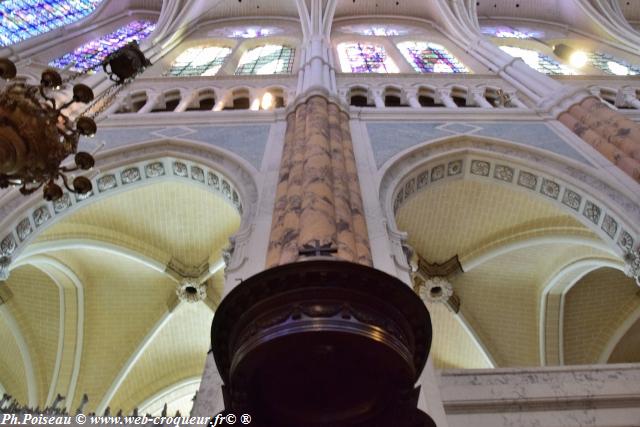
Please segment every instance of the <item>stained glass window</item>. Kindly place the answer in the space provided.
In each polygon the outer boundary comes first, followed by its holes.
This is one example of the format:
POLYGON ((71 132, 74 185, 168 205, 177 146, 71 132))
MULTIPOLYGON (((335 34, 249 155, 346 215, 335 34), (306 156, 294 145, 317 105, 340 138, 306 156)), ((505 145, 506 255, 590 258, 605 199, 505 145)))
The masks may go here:
POLYGON ((82 71, 91 70, 97 68, 108 55, 113 52, 132 41, 138 41, 147 37, 155 28, 155 24, 148 21, 134 21, 129 24, 115 31, 97 39, 87 43, 79 47, 72 52, 66 54, 52 61, 49 65, 63 69, 69 67, 73 71, 82 71))
POLYGON ((398 68, 391 58, 389 58, 383 46, 371 44, 357 43, 343 43, 338 46, 338 53, 340 60, 342 71, 349 73, 398 73, 398 68))
POLYGON ((640 66, 631 64, 621 59, 611 56, 611 55, 598 52, 589 53, 589 59, 592 65, 608 74, 615 75, 640 75, 640 66))
POLYGON ((104 0, 8 0, 0 2, 0 46, 7 46, 47 32, 52 30, 75 22, 85 17, 94 11, 97 5, 104 0))
POLYGON ((187 49, 178 56, 172 65, 168 75, 175 76, 213 76, 218 72, 231 52, 231 49, 226 47, 211 46, 209 47, 201 46, 187 49))
POLYGON ((272 28, 252 27, 246 27, 248 28, 232 30, 228 37, 235 38, 252 38, 265 37, 274 34, 277 30, 272 28))
POLYGON ((500 25, 502 26, 484 26, 481 28, 481 32, 486 35, 501 38, 512 38, 521 39, 540 38, 544 37, 544 32, 532 30, 527 28, 515 28, 508 26, 500 25))
POLYGON ((520 58, 528 65, 532 68, 540 72, 551 75, 570 75, 577 74, 572 69, 562 64, 547 56, 536 51, 512 46, 500 46, 500 49, 512 56, 520 58))
POLYGON ((468 73, 469 71, 457 58, 452 55, 442 46, 437 44, 425 42, 413 42, 409 41, 400 43, 399 42, 398 47, 406 59, 413 67, 415 71, 422 73, 468 73))
POLYGON ((381 25, 359 25, 353 26, 347 26, 340 28, 340 31, 347 33, 358 34, 366 36, 397 36, 406 34, 407 30, 402 28, 385 26, 381 25))
POLYGON ((264 45, 245 52, 241 58, 235 73, 237 75, 256 75, 279 74, 287 74, 291 73, 294 59, 295 49, 290 47, 279 45, 264 45))
POLYGON ((240 27, 227 27, 216 29, 207 33, 208 36, 213 37, 238 38, 250 39, 276 35, 283 32, 283 29, 276 27, 252 26, 242 26, 240 27))

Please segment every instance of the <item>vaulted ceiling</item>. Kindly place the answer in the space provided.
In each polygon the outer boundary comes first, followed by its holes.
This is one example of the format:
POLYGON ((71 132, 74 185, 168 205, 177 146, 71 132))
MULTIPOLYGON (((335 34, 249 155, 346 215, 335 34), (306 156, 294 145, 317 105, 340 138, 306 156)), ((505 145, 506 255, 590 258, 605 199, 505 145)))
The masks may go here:
MULTIPOLYGON (((37 390, 35 405, 44 406, 57 394, 74 397, 67 405, 74 410, 80 405, 83 394, 89 395, 88 411, 110 407, 130 411, 155 395, 161 394, 176 384, 200 377, 210 343, 210 325, 223 285, 221 251, 239 225, 239 215, 225 199, 188 184, 168 181, 117 194, 79 209, 45 231, 25 251, 2 291, 0 335, 4 343, 0 352, 0 377, 6 390, 23 402, 29 401, 28 390, 35 382, 37 390), (206 280, 207 300, 195 303, 179 301, 176 291, 181 274, 201 269, 204 264, 212 276, 206 280)), ((184 405, 190 405, 190 399, 184 399, 184 405)))
MULTIPOLYGON (((455 293, 461 299, 461 309, 457 315, 438 303, 429 305, 435 332, 433 350, 435 365, 442 368, 478 368, 494 366, 534 366, 559 364, 563 359, 566 364, 597 363, 609 343, 635 310, 640 309, 640 299, 635 282, 620 271, 620 261, 575 217, 545 201, 504 186, 471 180, 460 180, 434 186, 415 195, 398 210, 397 223, 400 229, 408 233, 409 243, 420 256, 431 263, 441 263, 457 255, 465 272, 450 277, 455 293), (560 280, 569 266, 583 265, 587 274, 569 279, 564 291, 558 290, 560 280), (566 292, 565 298, 557 297, 556 292, 566 292)), ((628 356, 627 362, 639 362, 629 351, 615 353, 628 356)))

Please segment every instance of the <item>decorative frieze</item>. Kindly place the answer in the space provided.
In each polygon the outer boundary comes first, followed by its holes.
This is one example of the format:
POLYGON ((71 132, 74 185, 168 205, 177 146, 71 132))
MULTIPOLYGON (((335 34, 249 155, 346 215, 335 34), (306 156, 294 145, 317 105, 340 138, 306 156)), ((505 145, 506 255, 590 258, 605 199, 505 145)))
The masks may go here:
POLYGON ((602 229, 606 232, 609 237, 613 238, 616 234, 618 227, 617 221, 607 214, 604 218, 602 225, 602 229))
POLYGON ((18 224, 16 228, 16 232, 21 242, 22 241, 23 241, 32 233, 33 229, 30 222, 29 218, 23 218, 18 224))
POLYGON ((576 211, 578 211, 582 202, 582 198, 579 194, 574 191, 566 188, 562 199, 562 203, 567 206, 576 211))
POLYGON ((538 181, 538 177, 530 172, 520 171, 518 178, 518 185, 533 190, 537 187, 538 181))
POLYGON ((193 180, 206 188, 210 191, 221 196, 242 215, 243 211, 242 201, 238 192, 226 177, 222 177, 217 171, 210 170, 203 166, 180 161, 163 160, 163 161, 154 160, 143 164, 123 167, 118 170, 106 172, 97 176, 93 180, 97 191, 89 193, 84 197, 72 197, 70 193, 66 193, 58 200, 37 207, 20 219, 16 224, 14 229, 17 240, 13 234, 6 235, 0 243, 0 256, 8 257, 15 252, 17 248, 34 235, 34 227, 41 229, 54 218, 68 212, 71 207, 81 204, 86 200, 92 200, 99 196, 111 195, 122 189, 122 185, 130 185, 164 177, 167 167, 172 168, 176 176, 187 176, 190 169, 193 180), (222 190, 218 183, 222 182, 222 190))
POLYGON ((34 223, 36 227, 39 227, 51 218, 51 214, 48 207, 46 206, 41 206, 34 211, 33 216, 34 223))
POLYGON ((121 180, 123 184, 130 184, 139 181, 141 178, 141 176, 139 168, 135 167, 130 167, 121 172, 121 180))
POLYGON ((601 208, 597 205, 591 201, 587 201, 585 207, 583 211, 584 216, 588 219, 595 224, 598 224, 601 216, 601 208))
POLYGON ((10 234, 3 238, 3 239, 0 243, 0 255, 4 256, 8 256, 12 254, 16 249, 17 248, 17 244, 15 239, 13 235, 10 234))
POLYGON ((471 164, 471 168, 470 172, 475 175, 482 176, 489 176, 490 167, 490 163, 484 161, 476 160, 472 160, 471 164))
POLYGON ((164 166, 162 162, 153 162, 151 163, 146 165, 145 168, 145 173, 147 178, 155 178, 166 175, 165 174, 165 170, 164 166))
POLYGON ((116 187, 117 183, 115 175, 111 174, 108 174, 101 177, 97 180, 98 187, 98 191, 103 192, 111 189, 116 187))
POLYGON ((629 231, 625 229, 619 217, 605 207, 581 194, 579 190, 562 183, 556 178, 548 177, 536 172, 524 169, 516 165, 508 165, 503 162, 492 164, 492 160, 472 158, 468 160, 464 158, 454 159, 446 163, 447 172, 455 165, 461 165, 462 173, 453 175, 445 172, 445 164, 438 162, 434 166, 419 168, 413 173, 403 178, 395 191, 393 199, 393 209, 395 214, 410 198, 430 187, 430 184, 443 182, 465 176, 464 163, 469 163, 466 172, 468 177, 476 177, 476 179, 485 179, 505 185, 513 185, 521 191, 529 191, 534 195, 538 195, 575 215, 580 212, 582 218, 586 218, 594 231, 618 244, 622 249, 631 250, 634 246, 634 239, 629 231))
POLYGON ((560 185, 554 181, 549 179, 543 179, 542 181, 541 190, 540 190, 542 194, 553 199, 558 199, 560 192, 560 185))
POLYGON ((499 180, 511 183, 513 181, 514 173, 514 169, 510 167, 503 165, 496 165, 494 172, 494 178, 498 179, 499 180))
POLYGON ((56 214, 60 213, 64 211, 71 206, 72 202, 71 203, 71 198, 69 193, 65 193, 62 197, 54 202, 53 203, 54 210, 56 214))

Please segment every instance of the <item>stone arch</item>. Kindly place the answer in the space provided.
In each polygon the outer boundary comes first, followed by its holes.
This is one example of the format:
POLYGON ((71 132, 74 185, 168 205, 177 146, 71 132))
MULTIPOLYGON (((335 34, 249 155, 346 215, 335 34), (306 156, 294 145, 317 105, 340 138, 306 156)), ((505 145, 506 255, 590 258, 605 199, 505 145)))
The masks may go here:
POLYGON ((564 365, 564 311, 568 292, 583 278, 589 274, 601 268, 606 267, 613 269, 622 270, 622 263, 606 258, 592 257, 571 263, 555 273, 547 283, 542 292, 540 303, 539 335, 540 339, 540 359, 542 365, 564 365))
POLYGON ((640 205, 593 174, 583 165, 543 150, 525 147, 509 141, 473 136, 452 136, 420 144, 398 154, 384 164, 379 172, 379 195, 390 229, 399 234, 395 221, 395 213, 402 204, 416 193, 426 190, 437 183, 460 179, 473 179, 500 185, 506 185, 551 203, 572 216, 600 237, 612 251, 620 256, 638 246, 640 235, 637 224, 640 224, 640 205))
POLYGON ((640 301, 637 297, 637 287, 634 280, 625 276, 620 265, 599 265, 577 279, 566 295, 561 314, 560 330, 562 334, 560 340, 563 347, 560 351, 560 364, 610 363, 609 358, 614 347, 608 347, 614 342, 621 339, 637 317, 640 310, 640 301), (610 353, 605 360, 601 360, 605 353, 610 353))
MULTIPOLYGON (((498 186, 505 186, 539 200, 548 202, 575 219, 596 235, 546 226, 523 230, 507 239, 499 239, 461 255, 460 260, 465 273, 489 259, 519 248, 549 244, 568 243, 591 247, 603 254, 603 260, 585 260, 583 268, 604 263, 622 269, 622 255, 634 247, 638 238, 637 224, 640 212, 636 203, 592 174, 581 164, 542 150, 528 148, 506 141, 465 135, 444 138, 414 146, 396 155, 384 164, 379 172, 379 195, 387 222, 393 255, 398 269, 408 271, 408 265, 404 251, 407 234, 399 231, 396 221, 396 214, 401 206, 417 194, 458 180, 470 180, 498 186)), ((543 331, 549 322, 541 318, 550 308, 556 317, 560 314, 562 290, 558 290, 557 304, 549 308, 541 301, 537 303, 541 319, 537 329, 543 331)), ((548 350, 541 335, 540 340, 541 361, 554 363, 543 352, 560 355, 556 341, 548 350)), ((544 301, 550 291, 545 288, 544 301)))
POLYGON ((39 192, 27 198, 15 191, 0 210, 5 220, 0 226, 0 272, 7 276, 11 259, 15 260, 29 243, 45 230, 80 207, 134 188, 164 180, 174 180, 196 186, 221 196, 236 209, 241 218, 240 228, 236 235, 236 247, 249 237, 258 198, 257 182, 254 168, 237 156, 219 148, 192 142, 173 140, 155 140, 116 149, 98 157, 97 165, 99 172, 91 177, 95 189, 87 196, 83 197, 68 193, 55 202, 45 202, 39 192))

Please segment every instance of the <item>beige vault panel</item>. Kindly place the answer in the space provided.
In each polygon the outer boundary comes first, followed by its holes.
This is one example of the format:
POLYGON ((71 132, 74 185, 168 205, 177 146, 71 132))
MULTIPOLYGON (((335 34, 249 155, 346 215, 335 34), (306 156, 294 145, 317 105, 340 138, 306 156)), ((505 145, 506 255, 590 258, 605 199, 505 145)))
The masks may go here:
POLYGON ((0 319, 0 349, 0 382, 7 392, 21 402, 27 402, 28 394, 26 373, 25 368, 20 350, 12 332, 7 324, 1 316, 0 319))
POLYGON ((551 204, 503 186, 470 180, 457 180, 419 193, 401 207, 396 218, 399 229, 409 233, 409 243, 425 258, 432 262, 442 262, 457 254, 461 257, 497 240, 509 238, 512 234, 529 230, 549 227, 565 229, 569 232, 581 231, 590 234, 583 225, 551 204))
POLYGON ((207 354, 210 344, 210 328, 213 317, 213 313, 203 302, 197 303, 181 303, 176 309, 168 323, 163 327, 135 365, 117 393, 114 397, 111 404, 113 408, 121 408, 128 411, 159 392, 183 380, 202 375, 207 354))
POLYGON ((56 236, 72 230, 74 225, 91 226, 116 232, 160 249, 176 258, 187 265, 198 266, 209 259, 212 254, 219 255, 221 249, 228 244, 228 238, 239 228, 240 218, 235 209, 221 198, 194 186, 175 182, 163 182, 116 195, 88 206, 71 215, 61 223, 44 232, 40 240, 51 240, 51 236, 56 236))
POLYGON ((437 369, 474 369, 491 368, 489 363, 482 353, 482 351, 467 332, 451 311, 441 304, 428 304, 428 308, 431 316, 433 331, 433 339, 431 356, 437 369))
POLYGON ((612 335, 633 312, 640 307, 640 298, 637 294, 638 290, 634 280, 627 277, 621 271, 609 268, 602 268, 588 274, 579 281, 568 293, 565 300, 564 321, 564 364, 590 364, 597 363, 600 356, 612 335))
MULTIPOLYGON (((442 262, 456 254, 462 258, 496 242, 512 240, 514 235, 527 233, 532 237, 559 232, 591 239, 595 236, 574 218, 539 198, 533 198, 525 194, 500 185, 468 180, 460 180, 431 188, 416 195, 399 210, 397 220, 399 228, 409 234, 409 244, 430 262, 442 262)), ((558 242, 527 246, 499 255, 463 274, 452 278, 453 285, 462 302, 462 312, 475 332, 487 348, 498 366, 539 366, 539 312, 541 292, 553 274, 566 264, 587 257, 609 255, 589 246, 558 242)), ((458 347, 436 341, 434 348, 441 360, 456 360, 458 353, 466 351, 461 343, 458 347)))
POLYGON ((623 336, 614 349, 607 363, 640 363, 640 319, 638 319, 623 336))
POLYGON ((153 270, 125 257, 96 250, 69 250, 57 253, 56 257, 76 271, 84 284, 85 302, 84 342, 77 391, 73 407, 77 407, 83 393, 87 393, 90 400, 86 408, 90 411, 94 410, 124 364, 153 326, 167 310, 168 302, 175 293, 175 283, 164 274, 153 270))
POLYGON ((562 266, 583 258, 603 254, 589 246, 570 245, 558 243, 534 246, 509 252, 493 259, 461 275, 455 276, 452 280, 454 287, 462 302, 462 311, 499 366, 539 366, 539 313, 541 292, 553 273, 562 266))
MULTIPOLYGON (((29 349, 38 385, 38 400, 41 404, 46 400, 57 356, 59 327, 59 292, 55 283, 43 272, 32 266, 24 266, 13 271, 7 283, 8 288, 13 295, 6 304, 17 323, 29 349)), ((19 357, 11 362, 11 369, 23 359, 19 357)), ((13 390, 5 385, 10 395, 13 390)), ((4 383, 1 377, 0 382, 4 383)))

